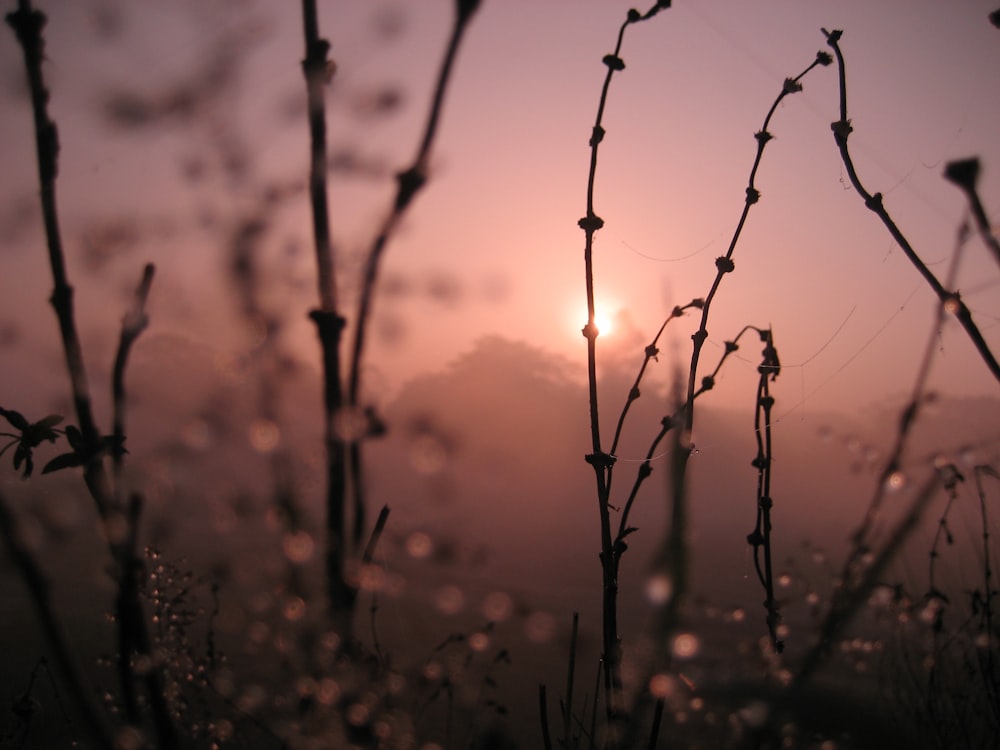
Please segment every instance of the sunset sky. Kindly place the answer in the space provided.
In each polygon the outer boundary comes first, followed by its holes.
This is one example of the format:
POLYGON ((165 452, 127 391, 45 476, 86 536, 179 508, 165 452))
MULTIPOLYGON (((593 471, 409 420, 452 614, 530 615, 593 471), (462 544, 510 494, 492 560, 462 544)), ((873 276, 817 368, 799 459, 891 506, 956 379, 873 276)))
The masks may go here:
MULTIPOLYGON (((239 587, 261 587, 272 607, 285 590, 265 588, 291 565, 274 499, 279 473, 267 459, 280 444, 293 464, 294 497, 319 542, 325 492, 317 335, 306 314, 318 304, 306 182, 308 151, 300 3, 289 0, 37 0, 49 18, 45 70, 61 144, 58 201, 81 338, 101 426, 107 432, 109 377, 122 317, 146 262, 156 263, 147 330, 135 345, 129 371, 129 474, 144 496, 143 539, 173 544, 199 568, 224 578, 229 605, 250 608, 239 587), (270 445, 255 439, 268 364, 283 378, 270 445), (273 350, 263 347, 262 317, 273 323, 273 350)), ((583 233, 591 134, 609 53, 631 3, 618 0, 484 0, 460 51, 430 163, 430 178, 388 246, 374 310, 364 396, 391 424, 386 440, 366 443, 370 506, 392 503, 393 514, 376 562, 390 575, 403 571, 439 601, 440 585, 464 587, 463 617, 480 618, 483 595, 530 596, 561 617, 581 610, 596 634, 600 586, 593 474, 582 458, 588 446, 583 233), (438 547, 423 557, 411 552, 413 533, 438 547)), ((629 28, 608 100, 597 172, 596 300, 604 331, 597 343, 604 427, 611 428, 646 346, 674 307, 706 295, 742 211, 758 130, 781 87, 827 48, 821 28, 843 30, 854 165, 936 276, 945 281, 968 206, 960 190, 941 177, 948 161, 979 156, 980 194, 996 229, 1000 214, 1000 30, 988 21, 999 0, 680 0, 652 20, 629 28)), ((937 298, 850 185, 829 125, 839 118, 836 65, 814 69, 775 112, 755 187, 760 191, 712 310, 700 376, 744 326, 772 327, 783 370, 771 390, 776 399, 775 562, 782 567, 812 539, 831 552, 808 556, 827 579, 863 513, 924 351, 935 348, 931 387, 948 397, 919 424, 902 471, 931 472, 936 458, 997 464, 999 386, 954 320, 935 331, 937 298)), ((353 323, 362 259, 416 151, 454 8, 453 0, 319 0, 320 26, 337 69, 327 90, 331 214, 342 312, 353 323)), ((39 206, 34 136, 20 48, 6 26, 0 37, 0 403, 36 419, 55 411, 74 421, 55 317, 39 206)), ((689 478, 692 592, 750 608, 748 627, 764 627, 748 537, 756 512, 753 418, 761 343, 750 337, 721 372, 696 425, 689 478)), ((73 471, 23 482, 11 468, 12 451, 4 454, 0 482, 42 544, 59 542, 51 562, 72 606, 97 614, 88 585, 109 595, 102 549, 71 555, 62 534, 82 545, 98 542, 73 471)), ((686 368, 697 317, 670 323, 619 454, 611 500, 616 514, 662 416, 673 374, 686 368)), ((955 283, 993 351, 1000 354, 1000 266, 975 236, 965 244, 955 283)), ((666 523, 665 447, 631 521, 642 526, 623 571, 625 608, 646 604, 641 585, 666 523)), ((928 515, 899 577, 925 591, 926 554, 945 522, 928 515)), ((414 609, 390 602, 384 614, 406 639, 423 617, 453 614, 423 598, 414 609)), ((961 555, 981 548, 978 506, 967 503, 953 514, 961 555)), ((259 611, 228 620, 235 640, 259 611)), ((1 630, 25 611, 8 603, 1 630)), ((960 558, 955 590, 969 591, 960 558)))
MULTIPOLYGON (((757 131, 785 76, 796 76, 825 45, 820 27, 844 29, 853 153, 862 181, 886 196, 886 206, 934 272, 944 278, 966 208, 960 191, 940 178, 946 161, 978 154, 985 168, 980 187, 989 213, 1000 215, 1000 86, 1000 31, 988 22, 992 0, 867 2, 685 2, 628 31, 622 55, 628 68, 612 84, 598 169, 596 211, 606 222, 596 241, 597 302, 615 328, 599 341, 599 352, 633 346, 635 361, 671 307, 705 295, 739 217, 757 131)), ((62 144, 59 197, 82 325, 99 358, 108 356, 123 304, 147 258, 159 265, 151 303, 153 327, 215 346, 232 345, 237 323, 223 280, 232 228, 260 211, 266 189, 303 180, 307 152, 299 18, 291 3, 157 3, 95 2, 38 4, 50 15, 46 68, 62 144), (189 94, 190 116, 154 113, 178 91, 189 94), (122 103, 146 106, 153 120, 136 125, 122 103)), ((564 354, 584 372, 583 234, 575 223, 584 214, 588 147, 604 66, 629 3, 606 1, 485 1, 461 51, 432 164, 432 177, 388 251, 376 314, 370 390, 389 394, 415 372, 439 369, 483 335, 493 333, 564 354)), ((784 369, 778 385, 779 410, 856 408, 907 390, 933 325, 934 296, 848 184, 828 124, 837 117, 836 68, 816 68, 777 111, 756 184, 764 196, 752 212, 709 323, 708 363, 743 325, 773 326, 784 369)), ((349 303, 361 256, 390 201, 393 173, 413 157, 453 7, 445 2, 320 2, 320 22, 338 68, 328 98, 331 148, 362 168, 332 173, 331 208, 345 298, 349 303)), ((18 48, 7 29, 0 37, 2 79, 0 208, 3 236, 0 316, 5 338, 31 356, 50 360, 56 346, 36 208, 32 137, 18 48)), ((262 246, 273 309, 287 319, 286 342, 304 360, 315 361, 314 334, 303 315, 316 298, 305 195, 296 192, 273 213, 262 246)), ((966 248, 957 285, 995 350, 1000 348, 1000 269, 975 239, 966 248)), ((943 329, 933 383, 953 394, 996 394, 996 384, 955 323, 943 329)), ((727 406, 750 401, 758 353, 752 344, 725 370, 713 399, 727 406)), ((667 380, 672 358, 686 360, 694 317, 670 325, 657 377, 667 380)))

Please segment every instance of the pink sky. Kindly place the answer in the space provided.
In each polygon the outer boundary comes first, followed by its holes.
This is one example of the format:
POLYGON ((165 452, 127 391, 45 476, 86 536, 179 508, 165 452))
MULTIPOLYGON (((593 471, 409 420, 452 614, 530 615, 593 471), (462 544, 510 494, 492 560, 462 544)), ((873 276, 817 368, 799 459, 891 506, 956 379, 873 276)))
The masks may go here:
MULTIPOLYGON (((595 211, 606 220, 596 244, 597 303, 607 317, 621 314, 617 336, 629 322, 647 342, 672 306, 705 294, 737 221, 755 145, 753 137, 785 76, 798 74, 825 45, 819 27, 843 28, 855 162, 868 189, 885 193, 887 206, 934 272, 943 277, 966 206, 960 192, 939 177, 947 160, 978 154, 985 166, 981 187, 988 212, 1000 215, 1000 94, 992 72, 1000 68, 1000 32, 986 21, 993 2, 792 2, 761 3, 684 3, 629 31, 622 54, 628 68, 612 84, 598 174, 595 211)), ((220 295, 221 234, 197 228, 207 214, 222 226, 256 210, 263 186, 303 177, 307 151, 298 60, 302 55, 298 15, 253 1, 231 11, 195 4, 88 3, 39 3, 51 15, 47 68, 63 147, 59 196, 84 329, 108 351, 127 290, 148 258, 160 267, 151 303, 154 326, 214 345, 231 338, 232 309, 220 295), (114 91, 154 96, 197 79, 221 38, 246 51, 229 86, 188 124, 175 122, 125 133, 106 126, 100 105, 114 91), (97 226, 132 221, 141 229, 132 254, 112 260, 88 277, 78 263, 83 235, 97 226), (212 170, 220 132, 249 154, 249 179, 234 185, 212 170), (184 182, 179 166, 198 157, 209 167, 200 183, 184 182), (118 33, 101 33, 108 9, 118 9, 118 33)), ((432 178, 390 248, 384 270, 392 288, 377 304, 372 386, 395 387, 415 372, 437 369, 484 334, 497 333, 566 354, 584 370, 583 235, 575 223, 585 210, 587 146, 607 54, 629 3, 605 2, 486 2, 463 48, 434 157, 432 178)), ((753 211, 713 311, 707 361, 743 324, 772 325, 785 369, 778 390, 779 408, 854 408, 908 389, 933 321, 934 297, 875 218, 850 191, 828 126, 837 115, 836 70, 817 68, 776 113, 757 183, 764 197, 753 211)), ((413 158, 452 3, 321 3, 321 24, 339 68, 329 95, 331 143, 384 165, 385 180, 333 178, 331 205, 345 288, 357 277, 357 260, 389 202, 392 172, 413 158), (386 85, 404 94, 399 112, 383 118, 358 114, 373 92, 386 85)), ((0 320, 20 331, 19 344, 48 359, 56 347, 36 216, 5 232, 0 320)), ((306 202, 301 195, 281 211, 267 251, 292 279, 275 282, 276 305, 287 312, 292 344, 304 359, 315 358, 314 334, 303 314, 315 301, 306 202)), ((4 105, 0 109, 4 164, 0 193, 5 228, 35 190, 30 124, 15 41, 8 32, 0 37, 4 105)), ((1000 349, 999 269, 976 240, 968 246, 958 286, 994 349, 1000 349)), ((996 384, 955 324, 943 330, 934 384, 955 394, 996 394, 996 384)), ((752 397, 757 351, 727 368, 713 398, 722 405, 747 404, 752 397)), ((692 318, 673 323, 663 349, 686 360, 692 318)), ((657 375, 668 377, 669 355, 657 375)))
MULTIPOLYGON (((371 448, 372 500, 395 505, 384 548, 401 556, 407 534, 420 529, 493 548, 482 585, 537 596, 554 609, 598 604, 597 524, 586 443, 583 232, 590 137, 607 55, 630 4, 613 0, 485 0, 460 55, 427 185, 389 247, 375 311, 367 395, 396 420, 388 438, 371 448), (422 472, 413 460, 414 435, 438 440, 449 465, 422 472)), ((123 310, 147 260, 158 264, 149 307, 151 324, 134 351, 130 467, 143 474, 150 536, 189 546, 206 566, 246 558, 246 570, 284 564, 273 528, 221 530, 244 497, 270 488, 265 451, 231 428, 257 424, 257 380, 241 377, 230 354, 251 349, 255 334, 240 317, 228 272, 233 235, 248 220, 268 216, 260 241, 261 304, 285 323, 281 343, 298 360, 316 365, 318 346, 306 312, 317 304, 306 195, 288 188, 305 179, 308 149, 297 2, 38 1, 50 16, 46 69, 62 146, 58 191, 68 260, 99 415, 107 415, 107 379, 123 310), (126 128, 108 123, 109 100, 155 107, 184 93, 193 113, 126 128)), ((785 77, 799 74, 825 46, 820 27, 844 29, 855 164, 936 275, 944 277, 966 207, 960 191, 940 178, 948 160, 978 155, 985 166, 980 185, 987 212, 1000 217, 1000 31, 986 20, 998 0, 762 0, 686 1, 629 31, 605 118, 594 209, 606 222, 596 242, 597 301, 615 327, 598 341, 605 426, 612 422, 643 349, 672 307, 706 294, 738 219, 762 121, 785 77)), ((713 309, 702 368, 712 368, 724 342, 746 325, 772 326, 784 368, 772 391, 786 429, 777 437, 775 494, 781 565, 804 539, 820 540, 836 558, 861 515, 893 428, 896 404, 908 390, 933 327, 936 299, 849 185, 828 124, 838 118, 836 69, 815 69, 776 113, 756 185, 761 192, 713 309)), ((393 195, 393 174, 413 158, 448 26, 453 0, 320 2, 320 23, 338 67, 327 98, 331 149, 372 167, 373 176, 331 174, 331 206, 344 298, 351 302, 360 259, 393 195), (401 106, 382 116, 373 110, 399 93, 401 106)), ((6 28, 0 41, 0 405, 34 417, 69 409, 38 210, 31 122, 19 49, 6 28)), ((745 541, 755 513, 752 424, 759 346, 751 342, 726 367, 705 403, 742 411, 702 410, 692 464, 694 582, 726 601, 761 601, 745 541)), ((939 334, 932 385, 957 399, 921 424, 905 467, 928 468, 930 456, 980 440, 994 466, 997 385, 957 325, 950 321, 939 334)), ((308 511, 322 493, 319 386, 314 372, 285 379, 282 431, 308 511)), ((993 350, 1000 353, 1000 269, 977 239, 967 246, 957 284, 993 350)), ((662 403, 644 397, 622 447, 614 501, 619 502, 662 414, 662 403)), ((639 576, 665 522, 662 501, 643 504, 624 596, 640 601, 639 576)), ((673 321, 650 379, 665 386, 677 361, 686 362, 696 319, 673 321)), ((70 472, 26 484, 7 465, 0 476, 34 505, 38 485, 57 498, 70 472)), ((479 575, 459 553, 440 576, 479 575)), ((93 579, 74 556, 59 554, 55 563, 93 579)), ((908 570, 923 585, 924 558, 908 570)))

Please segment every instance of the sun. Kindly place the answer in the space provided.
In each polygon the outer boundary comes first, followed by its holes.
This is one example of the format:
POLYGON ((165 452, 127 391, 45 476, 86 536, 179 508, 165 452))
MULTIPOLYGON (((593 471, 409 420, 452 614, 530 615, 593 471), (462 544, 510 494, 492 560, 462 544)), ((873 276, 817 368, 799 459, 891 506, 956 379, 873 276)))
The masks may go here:
POLYGON ((614 328, 613 323, 613 319, 609 316, 601 311, 595 311, 595 323, 599 332, 599 336, 607 336, 611 334, 614 328))

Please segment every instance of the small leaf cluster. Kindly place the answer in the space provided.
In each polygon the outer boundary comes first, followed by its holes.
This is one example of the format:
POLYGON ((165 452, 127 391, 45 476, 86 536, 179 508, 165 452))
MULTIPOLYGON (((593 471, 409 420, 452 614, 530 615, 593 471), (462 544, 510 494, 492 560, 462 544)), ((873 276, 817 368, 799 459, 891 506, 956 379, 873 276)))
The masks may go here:
POLYGON ((19 412, 0 407, 0 414, 18 433, 0 432, 0 436, 12 439, 0 449, 0 457, 11 448, 16 446, 13 458, 14 470, 21 470, 23 464, 22 476, 28 479, 34 470, 33 451, 45 441, 52 443, 64 432, 55 428, 64 420, 62 416, 50 415, 32 424, 19 412))
POLYGON ((56 429, 64 420, 64 416, 52 414, 32 423, 19 412, 0 407, 0 414, 17 432, 0 432, 0 437, 11 438, 0 450, 0 457, 14 446, 13 466, 15 470, 21 470, 23 479, 29 478, 34 470, 34 450, 44 442, 55 443, 60 436, 65 436, 72 449, 55 457, 45 464, 41 473, 46 474, 66 468, 82 466, 97 456, 106 453, 117 456, 125 453, 123 436, 103 436, 92 446, 77 427, 68 424, 64 430, 56 429))

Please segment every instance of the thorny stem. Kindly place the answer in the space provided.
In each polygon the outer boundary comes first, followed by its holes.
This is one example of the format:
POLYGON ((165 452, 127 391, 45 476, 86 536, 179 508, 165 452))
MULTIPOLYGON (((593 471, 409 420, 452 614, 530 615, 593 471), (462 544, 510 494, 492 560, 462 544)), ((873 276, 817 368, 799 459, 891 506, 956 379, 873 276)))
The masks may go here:
MULTIPOLYGON (((946 299, 940 299, 936 312, 936 318, 916 376, 910 400, 902 412, 894 445, 878 482, 864 519, 852 536, 850 549, 829 607, 812 646, 806 653, 790 683, 780 697, 779 702, 794 694, 812 677, 828 656, 831 648, 880 580, 883 572, 918 526, 929 504, 941 486, 948 487, 950 474, 942 470, 934 472, 917 491, 901 519, 891 531, 880 550, 870 550, 869 540, 879 508, 889 487, 891 477, 899 470, 904 450, 923 399, 934 355, 936 338, 946 310, 946 299)), ((956 274, 966 233, 960 230, 959 240, 950 265, 949 275, 952 279, 956 274)), ((758 732, 753 733, 751 746, 759 747, 767 734, 776 731, 769 720, 758 732)))
POLYGON ((836 143, 852 185, 864 201, 865 206, 879 217, 894 240, 940 300, 958 320, 967 333, 980 356, 996 379, 1000 381, 1000 365, 973 319, 971 313, 957 292, 949 292, 918 256, 912 246, 892 219, 884 206, 882 193, 870 193, 861 183, 848 147, 848 138, 853 129, 847 114, 846 75, 844 58, 839 45, 842 32, 838 30, 828 31, 824 30, 824 34, 830 47, 834 50, 838 62, 840 97, 840 119, 831 125, 836 143))
POLYGON ((669 7, 670 2, 657 2, 644 15, 631 9, 619 29, 614 52, 602 58, 607 70, 602 87, 598 108, 589 144, 591 149, 586 198, 586 215, 577 223, 585 232, 584 262, 587 309, 587 322, 582 332, 587 341, 588 387, 592 452, 585 459, 594 467, 601 531, 602 600, 602 648, 606 715, 610 724, 624 718, 624 708, 622 692, 620 642, 617 623, 617 580, 615 576, 609 504, 610 480, 614 457, 602 450, 599 419, 596 366, 596 340, 599 333, 595 321, 593 250, 594 235, 603 225, 603 220, 594 212, 594 196, 599 145, 605 134, 602 122, 612 78, 616 71, 624 70, 625 65, 620 56, 625 31, 629 25, 652 18, 662 9, 669 7))
POLYGON ((678 306, 673 309, 670 315, 663 323, 650 343, 644 350, 644 358, 619 416, 611 446, 609 452, 612 457, 616 455, 618 445, 627 415, 633 403, 640 398, 641 393, 639 387, 650 360, 655 359, 659 353, 657 344, 667 325, 670 321, 683 315, 685 310, 692 308, 700 308, 703 300, 695 299, 683 306, 678 306))
MULTIPOLYGON (((613 544, 616 564, 625 550, 622 541, 636 529, 628 526, 629 515, 640 488, 644 482, 652 473, 652 461, 658 446, 670 430, 684 423, 684 415, 689 405, 683 403, 674 413, 661 419, 661 428, 651 442, 644 459, 639 468, 628 498, 623 506, 618 531, 613 544)), ((738 342, 748 330, 759 330, 752 326, 745 326, 732 341, 728 342, 711 375, 703 378, 701 386, 692 396, 696 399, 714 387, 715 379, 726 361, 738 348, 738 342)), ((696 300, 688 306, 698 306, 701 300, 696 300)))
POLYGON ((694 423, 693 393, 696 387, 698 367, 702 348, 708 337, 707 326, 712 303, 725 275, 734 270, 732 257, 752 206, 758 202, 761 194, 755 185, 756 176, 766 144, 774 137, 767 129, 777 108, 785 97, 802 89, 800 81, 816 66, 829 64, 830 60, 826 53, 819 52, 814 61, 797 76, 785 80, 782 90, 774 101, 765 118, 761 130, 756 133, 757 149, 745 192, 745 204, 725 255, 716 260, 717 274, 704 301, 699 329, 692 337, 693 346, 688 379, 688 401, 691 405, 686 414, 685 430, 690 432, 694 423))
MULTIPOLYGON (((56 183, 59 147, 57 127, 48 112, 49 93, 43 77, 44 43, 42 31, 47 20, 45 15, 32 7, 30 0, 19 0, 17 10, 7 14, 6 21, 15 32, 22 48, 31 97, 36 139, 36 148, 44 229, 54 287, 50 300, 56 314, 83 444, 80 450, 85 454, 84 479, 105 529, 110 552, 118 568, 118 612, 125 618, 119 624, 120 651, 118 659, 123 692, 131 718, 138 718, 133 695, 135 677, 131 664, 133 653, 149 655, 149 636, 138 593, 134 540, 138 522, 139 505, 133 502, 128 510, 118 507, 103 460, 103 441, 94 419, 85 366, 74 315, 73 292, 66 270, 56 202, 56 183), (123 514, 127 525, 123 540, 110 525, 123 514)), ((171 748, 177 745, 176 732, 165 701, 159 669, 152 669, 146 676, 153 717, 162 748, 171 748)), ((121 386, 128 346, 125 347, 114 390, 121 386)), ((147 269, 139 291, 147 294, 152 273, 147 269)), ((45 625, 52 639, 50 624, 45 625)))
POLYGON ((780 373, 780 365, 773 343, 772 331, 763 331, 758 332, 765 345, 762 364, 757 368, 760 375, 757 394, 754 426, 758 452, 752 464, 758 469, 757 514, 755 529, 748 536, 748 543, 753 546, 756 572, 765 592, 764 606, 767 612, 766 620, 772 646, 776 653, 782 653, 784 645, 777 633, 781 618, 774 592, 774 579, 772 561, 771 526, 771 511, 774 503, 771 494, 771 471, 773 456, 772 451, 771 416, 774 400, 769 391, 769 383, 780 373))

